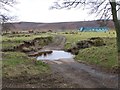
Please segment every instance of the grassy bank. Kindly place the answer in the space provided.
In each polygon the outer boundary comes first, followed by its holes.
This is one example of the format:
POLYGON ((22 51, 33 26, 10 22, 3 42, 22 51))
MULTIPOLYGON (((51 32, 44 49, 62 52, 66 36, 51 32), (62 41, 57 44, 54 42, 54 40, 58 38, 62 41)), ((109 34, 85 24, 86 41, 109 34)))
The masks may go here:
MULTIPOLYGON (((29 76, 43 74, 51 72, 50 71, 50 69, 48 65, 40 61, 38 61, 35 59, 29 58, 25 53, 17 51, 11 52, 13 51, 9 51, 5 52, 2 52, 2 66, 3 72, 2 70, 3 77, 14 77, 24 75, 22 76, 31 75, 29 76)), ((41 37, 46 37, 50 35, 46 34, 34 35, 32 33, 31 35, 25 34, 26 35, 18 34, 13 35, 15 34, 11 35, 4 35, 2 38, 2 48, 5 49, 7 48, 8 49, 21 44, 22 43, 24 42, 22 41, 33 40, 34 38, 41 37)))
POLYGON ((34 38, 45 37, 51 36, 47 33, 43 33, 45 34, 36 34, 38 35, 32 34, 10 34, 2 36, 2 44, 1 42, 2 46, 2 49, 8 49, 18 45, 22 43, 24 42, 22 41, 26 41, 33 40, 34 38))
POLYGON ((3 63, 2 61, 3 65, 3 77, 11 77, 25 75, 35 75, 44 73, 48 73, 49 71, 49 66, 46 64, 40 61, 36 61, 35 59, 28 58, 25 53, 17 52, 7 52, 3 53, 3 63))
POLYGON ((117 66, 118 66, 117 55, 116 39, 116 33, 113 31, 109 31, 111 32, 80 32, 73 34, 68 33, 66 34, 67 33, 62 33, 62 35, 66 36, 67 40, 65 47, 66 49, 69 48, 78 41, 85 40, 92 37, 99 37, 103 38, 104 41, 106 45, 105 46, 93 47, 79 50, 79 54, 75 56, 75 58, 78 62, 82 62, 95 65, 98 66, 105 67, 103 68, 111 69, 117 66))
MULTIPOLYGON (((74 34, 72 34, 69 32, 67 32, 67 35, 65 32, 61 33, 59 33, 63 35, 67 38, 67 42, 65 48, 69 48, 70 46, 78 41, 85 40, 92 37, 97 37, 108 38, 115 38, 116 37, 116 35, 115 31, 110 31, 108 32, 78 32, 74 34)), ((114 41, 116 45, 115 39, 114 40, 114 41)), ((109 43, 108 41, 107 43, 109 43)), ((110 40, 111 39, 109 39, 109 40, 110 40)))

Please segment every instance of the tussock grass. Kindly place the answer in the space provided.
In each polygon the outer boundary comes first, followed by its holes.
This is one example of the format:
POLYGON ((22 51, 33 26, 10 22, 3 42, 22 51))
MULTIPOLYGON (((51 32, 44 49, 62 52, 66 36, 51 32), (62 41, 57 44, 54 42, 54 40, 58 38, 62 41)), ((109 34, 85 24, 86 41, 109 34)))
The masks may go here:
POLYGON ((111 46, 104 46, 106 47, 102 46, 100 47, 93 47, 81 50, 80 50, 78 55, 76 55, 75 59, 80 62, 83 62, 81 61, 86 62, 92 64, 93 64, 107 68, 113 69, 112 68, 112 67, 118 64, 117 54, 117 50, 111 46))
MULTIPOLYGON (((2 43, 2 48, 5 49, 9 49, 15 47, 13 46, 17 46, 22 43, 24 42, 22 41, 27 41, 35 39, 33 38, 45 37, 52 36, 50 35, 46 33, 45 34, 41 34, 37 35, 32 34, 28 37, 24 37, 23 35, 19 35, 23 37, 17 37, 16 33, 15 35, 13 34, 12 36, 14 37, 8 37, 11 35, 6 35, 2 36, 2 41, 1 45, 2 43)), ((23 34, 26 35, 28 34, 23 34)))
POLYGON ((115 31, 111 31, 107 32, 78 32, 78 34, 72 34, 66 33, 68 34, 62 33, 62 35, 66 36, 67 40, 67 42, 65 46, 66 49, 69 48, 78 41, 85 40, 92 37, 99 37, 103 38, 104 41, 106 45, 105 46, 93 47, 79 50, 79 54, 75 56, 75 58, 78 62, 82 62, 90 64, 95 64, 93 65, 101 66, 106 68, 111 69, 115 66, 118 65, 117 53, 116 40, 116 35, 115 31))
MULTIPOLYGON (((10 51, 8 52, 2 52, 2 69, 3 69, 2 71, 3 77, 11 77, 23 75, 23 76, 28 75, 36 75, 44 73, 49 73, 50 69, 48 65, 40 61, 35 60, 37 59, 32 59, 27 56, 27 54, 20 52, 15 51, 15 52, 10 51)), ((47 34, 43 34, 35 35, 32 34, 28 37, 24 37, 23 35, 19 35, 19 37, 15 35, 12 35, 12 37, 9 37, 9 35, 6 35, 2 36, 2 48, 5 49, 3 48, 8 49, 13 48, 13 47, 21 44, 22 43, 24 42, 22 41, 33 40, 34 38, 41 37, 46 37, 51 36, 47 34)))
POLYGON ((97 37, 110 38, 115 38, 116 36, 116 35, 115 31, 111 31, 107 32, 78 32, 77 34, 73 34, 67 33, 69 34, 61 33, 63 35, 67 38, 67 42, 70 42, 66 44, 65 48, 69 48, 71 44, 73 44, 77 42, 78 41, 85 40, 92 37, 97 37))
POLYGON ((27 57, 25 53, 17 52, 4 52, 3 55, 3 60, 2 64, 3 64, 2 66, 3 70, 2 74, 3 72, 3 77, 13 77, 19 75, 17 76, 24 75, 35 75, 44 73, 48 73, 49 71, 50 70, 48 65, 40 61, 34 60, 36 59, 32 59, 28 57, 27 57))

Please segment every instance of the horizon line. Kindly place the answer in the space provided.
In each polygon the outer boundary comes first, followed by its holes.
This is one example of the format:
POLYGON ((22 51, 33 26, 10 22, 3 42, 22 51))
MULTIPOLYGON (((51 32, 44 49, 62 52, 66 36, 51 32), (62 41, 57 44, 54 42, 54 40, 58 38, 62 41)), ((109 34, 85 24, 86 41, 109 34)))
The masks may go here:
MULTIPOLYGON (((74 22, 80 22, 93 21, 101 20, 101 21, 105 19, 98 19, 96 20, 86 20, 74 21, 63 21, 51 22, 44 22, 32 21, 10 21, 5 23, 23 23, 21 22, 30 23, 61 23, 74 22)), ((107 20, 104 21, 106 21, 113 20, 111 19, 107 20)))

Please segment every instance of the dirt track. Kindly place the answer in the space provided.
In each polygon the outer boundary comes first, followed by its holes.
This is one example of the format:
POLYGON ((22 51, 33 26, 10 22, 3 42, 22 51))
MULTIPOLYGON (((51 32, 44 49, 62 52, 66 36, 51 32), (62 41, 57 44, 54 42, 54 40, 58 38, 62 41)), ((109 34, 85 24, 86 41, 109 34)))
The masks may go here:
MULTIPOLYGON (((118 86, 118 79, 117 75, 111 75, 101 71, 97 70, 91 66, 90 66, 74 61, 74 59, 60 59, 62 60, 52 61, 44 61, 49 64, 53 72, 52 73, 52 74, 45 76, 47 75, 43 75, 42 77, 38 75, 39 76, 25 77, 20 77, 10 78, 9 81, 6 77, 3 81, 3 87, 14 88, 14 87, 21 88, 19 87, 34 88, 46 88, 44 87, 55 88, 57 87, 62 88, 67 87, 67 88, 71 87, 76 88, 117 88, 118 86)), ((56 36, 56 38, 53 43, 49 44, 51 45, 45 46, 42 50, 64 49, 64 44, 66 40, 65 37, 61 36, 56 36)))
POLYGON ((78 84, 80 88, 114 88, 118 87, 118 80, 117 75, 111 75, 104 72, 98 71, 92 67, 81 63, 79 63, 71 59, 67 60, 65 59, 61 59, 63 60, 55 61, 48 61, 48 62, 52 68, 52 69, 54 73, 58 73, 62 76, 63 76, 65 80, 74 84, 78 84))
POLYGON ((66 38, 64 36, 60 36, 56 35, 53 39, 53 43, 50 44, 42 48, 44 49, 41 50, 53 50, 53 49, 57 50, 64 49, 64 45, 66 41, 66 38))
MULTIPOLYGON (((50 61, 46 61, 51 67, 54 73, 58 73, 59 75, 63 76, 65 80, 74 84, 78 84, 78 87, 83 88, 117 88, 118 86, 118 76, 116 75, 114 75, 103 72, 100 71, 91 66, 90 66, 74 61, 74 59, 60 59, 62 60, 50 61)), ((59 40, 55 42, 57 43, 54 43, 46 47, 43 48, 46 49, 63 49, 65 40, 65 38, 61 36, 59 36, 58 39, 59 40), (58 45, 55 44, 58 43, 58 45)))

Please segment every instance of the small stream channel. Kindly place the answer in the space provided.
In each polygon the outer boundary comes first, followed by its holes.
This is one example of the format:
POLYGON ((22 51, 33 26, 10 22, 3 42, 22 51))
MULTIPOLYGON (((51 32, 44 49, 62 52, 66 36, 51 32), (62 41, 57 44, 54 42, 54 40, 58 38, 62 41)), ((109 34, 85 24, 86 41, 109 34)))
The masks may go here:
POLYGON ((50 53, 43 55, 37 57, 37 60, 53 60, 66 59, 73 58, 75 56, 70 53, 66 52, 62 50, 52 50, 52 53, 50 53))

